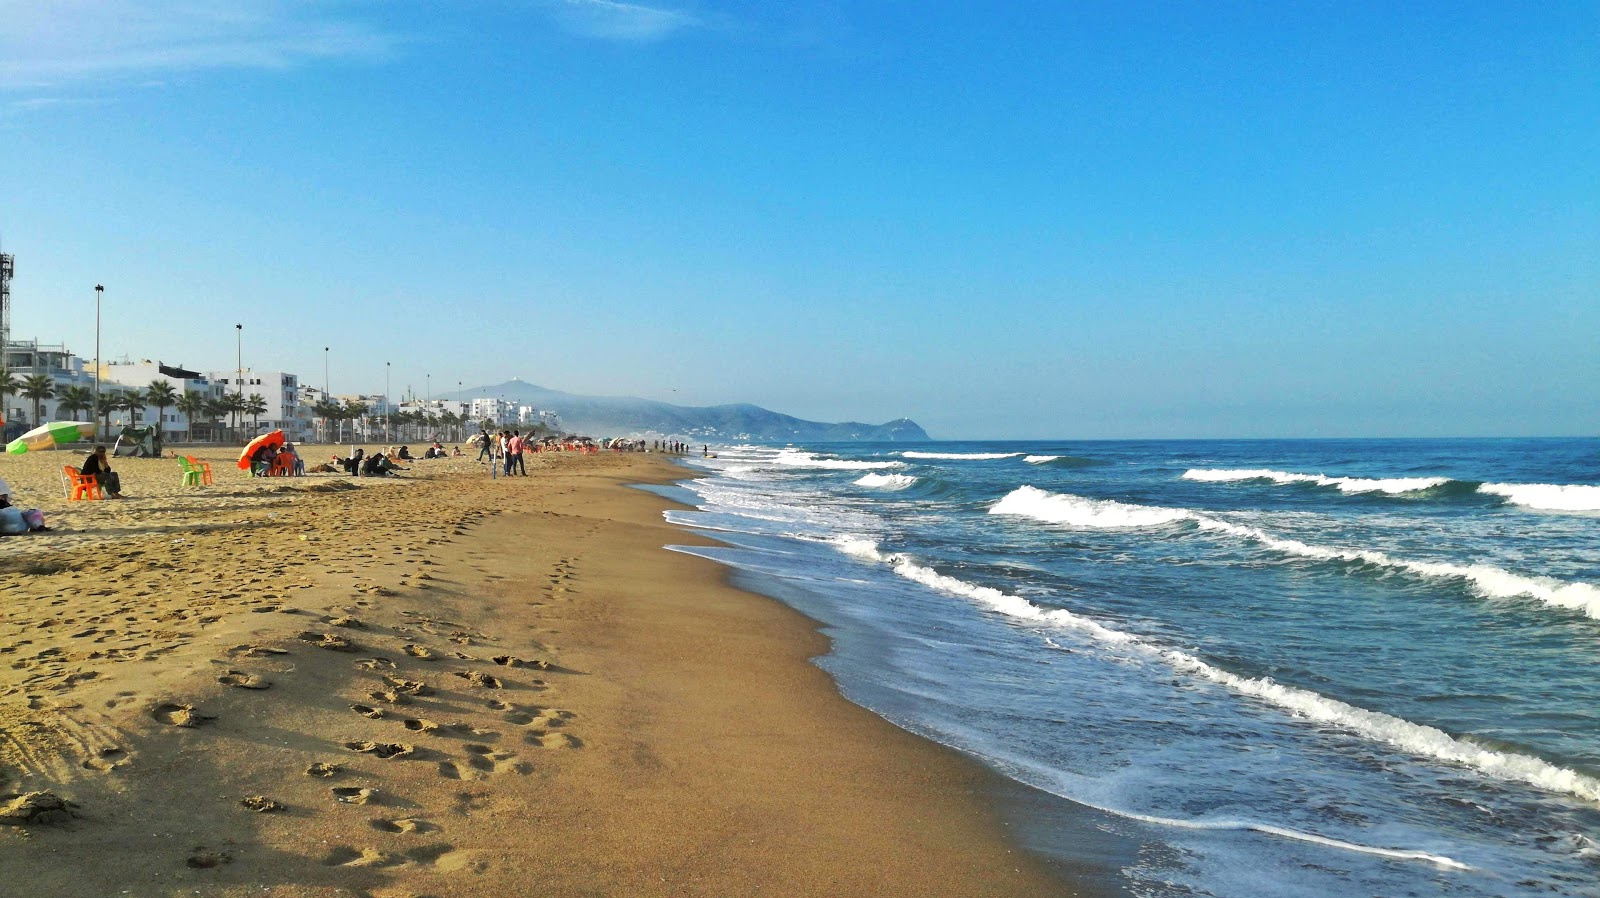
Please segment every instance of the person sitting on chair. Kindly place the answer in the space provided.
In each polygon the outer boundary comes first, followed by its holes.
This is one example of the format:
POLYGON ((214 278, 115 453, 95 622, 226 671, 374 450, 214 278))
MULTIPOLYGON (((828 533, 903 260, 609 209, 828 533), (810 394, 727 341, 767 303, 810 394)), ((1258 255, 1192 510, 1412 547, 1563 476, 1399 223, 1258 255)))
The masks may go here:
POLYGON ((109 465, 106 445, 97 444, 81 466, 81 473, 87 477, 93 477, 110 498, 119 499, 127 498, 121 494, 119 475, 112 471, 109 465))

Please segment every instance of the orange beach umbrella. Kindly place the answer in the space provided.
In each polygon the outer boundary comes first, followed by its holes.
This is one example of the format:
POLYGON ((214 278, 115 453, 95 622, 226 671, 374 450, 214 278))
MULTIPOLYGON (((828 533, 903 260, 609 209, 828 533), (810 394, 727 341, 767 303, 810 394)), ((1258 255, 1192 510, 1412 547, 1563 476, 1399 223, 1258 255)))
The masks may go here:
POLYGON ((238 467, 242 470, 249 470, 251 466, 251 459, 258 450, 266 446, 281 446, 285 441, 284 432, 280 429, 259 436, 249 442, 242 452, 238 462, 238 467))

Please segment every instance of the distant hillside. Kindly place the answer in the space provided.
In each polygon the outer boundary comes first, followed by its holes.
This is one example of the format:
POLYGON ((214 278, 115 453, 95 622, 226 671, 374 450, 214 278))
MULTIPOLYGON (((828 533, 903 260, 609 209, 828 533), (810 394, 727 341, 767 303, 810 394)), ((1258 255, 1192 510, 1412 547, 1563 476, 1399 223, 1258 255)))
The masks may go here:
POLYGON ((557 412, 565 430, 597 437, 606 437, 654 434, 679 437, 687 440, 924 441, 931 439, 919 425, 905 418, 878 425, 851 422, 827 423, 807 421, 745 403, 708 407, 687 407, 637 398, 580 396, 515 380, 501 384, 476 388, 469 395, 504 399, 557 412))

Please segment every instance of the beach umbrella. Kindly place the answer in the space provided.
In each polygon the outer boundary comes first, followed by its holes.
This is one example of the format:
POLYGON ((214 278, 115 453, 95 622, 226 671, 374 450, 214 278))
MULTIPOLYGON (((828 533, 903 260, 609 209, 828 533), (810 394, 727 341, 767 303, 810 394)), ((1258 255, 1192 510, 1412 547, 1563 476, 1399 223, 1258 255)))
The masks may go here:
POLYGON ((261 435, 250 441, 244 449, 238 461, 238 467, 242 470, 249 470, 251 466, 251 458, 258 450, 266 446, 281 446, 285 441, 284 432, 280 429, 261 435))
POLYGON ((96 429, 95 424, 86 422, 60 421, 46 423, 23 434, 6 446, 7 454, 19 455, 26 452, 55 448, 62 445, 88 439, 94 436, 96 429))

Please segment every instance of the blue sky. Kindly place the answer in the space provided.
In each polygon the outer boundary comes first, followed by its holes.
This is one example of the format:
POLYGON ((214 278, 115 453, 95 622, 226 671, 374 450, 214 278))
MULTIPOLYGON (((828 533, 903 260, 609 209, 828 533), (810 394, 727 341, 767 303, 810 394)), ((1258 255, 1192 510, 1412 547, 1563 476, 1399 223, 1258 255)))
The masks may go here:
POLYGON ((638 4, 593 0, 187 3, 164 0, 0 1, 0 246, 17 256, 13 333, 93 351, 93 284, 105 284, 103 352, 222 370, 234 366, 234 323, 243 323, 245 363, 295 371, 320 384, 326 345, 335 392, 382 391, 387 360, 397 393, 522 379, 571 392, 642 396, 690 405, 746 401, 817 420, 914 418, 937 437, 1106 437, 1568 435, 1600 430, 1600 4, 682 2, 638 4))

